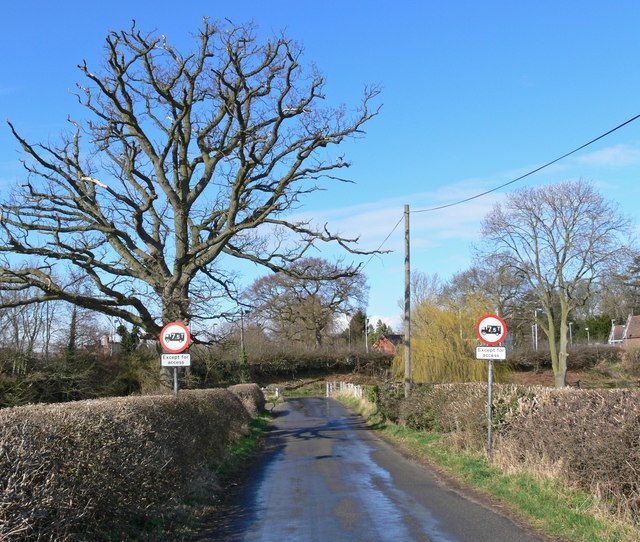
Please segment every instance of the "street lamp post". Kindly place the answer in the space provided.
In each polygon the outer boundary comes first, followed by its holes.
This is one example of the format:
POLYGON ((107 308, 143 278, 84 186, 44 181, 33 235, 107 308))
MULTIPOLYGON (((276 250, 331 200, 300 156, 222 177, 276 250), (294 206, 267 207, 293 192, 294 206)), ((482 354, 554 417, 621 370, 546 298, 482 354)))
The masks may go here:
POLYGON ((570 343, 570 347, 573 347, 572 332, 572 328, 573 322, 570 321, 569 324, 569 333, 570 343))
POLYGON ((535 338, 535 324, 533 324, 532 323, 531 328, 532 347, 535 350, 536 343, 535 338))
POLYGON ((535 351, 538 351, 538 331, 537 314, 537 312, 542 309, 536 308, 534 311, 534 347, 535 351))
POLYGON ((589 346, 590 344, 590 338, 589 329, 587 326, 585 329, 587 336, 587 342, 589 346))
POLYGON ((365 349, 366 353, 369 353, 368 336, 368 319, 365 314, 365 349))
POLYGON ((351 314, 352 313, 349 312, 345 313, 345 314, 347 318, 348 332, 348 341, 349 351, 351 351, 352 342, 351 329, 351 314))
POLYGON ((240 330, 240 337, 241 355, 244 359, 245 354, 244 335, 244 310, 240 308, 240 321, 241 325, 240 330))
POLYGON ((615 344, 615 319, 612 319, 611 322, 612 325, 610 339, 610 343, 608 344, 615 344))

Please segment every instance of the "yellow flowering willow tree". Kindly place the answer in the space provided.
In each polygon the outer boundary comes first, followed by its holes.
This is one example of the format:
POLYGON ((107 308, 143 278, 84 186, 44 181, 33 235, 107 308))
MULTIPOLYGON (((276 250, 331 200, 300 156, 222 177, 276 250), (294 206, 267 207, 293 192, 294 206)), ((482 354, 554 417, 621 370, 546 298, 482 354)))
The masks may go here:
MULTIPOLYGON (((481 295, 468 295, 462 300, 455 300, 447 296, 426 296, 419 301, 412 314, 411 361, 412 381, 418 383, 455 383, 475 381, 487 381, 487 363, 475 359, 475 348, 477 344, 475 326, 479 315, 491 312, 489 300, 481 295)), ((399 376, 404 375, 404 353, 400 351, 394 360, 394 372, 399 376)))

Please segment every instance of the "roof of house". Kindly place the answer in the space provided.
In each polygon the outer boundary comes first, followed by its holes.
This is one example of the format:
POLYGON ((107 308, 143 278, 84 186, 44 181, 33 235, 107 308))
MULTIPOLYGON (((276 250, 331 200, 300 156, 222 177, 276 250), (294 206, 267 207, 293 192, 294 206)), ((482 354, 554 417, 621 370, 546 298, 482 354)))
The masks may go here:
POLYGON ((399 334, 389 334, 387 335, 383 335, 377 339, 373 346, 374 350, 382 351, 386 351, 389 353, 393 353, 396 347, 403 343, 404 336, 399 334))
POLYGON ((387 339, 393 344, 396 346, 402 344, 404 340, 404 335, 400 334, 390 334, 382 336, 387 339))
POLYGON ((640 339, 640 316, 630 316, 627 322, 623 339, 640 339))
POLYGON ((613 326, 612 333, 610 337, 609 342, 620 342, 622 341, 624 337, 625 325, 619 324, 621 325, 617 325, 613 326))
POLYGON ((625 343, 630 340, 640 341, 640 315, 629 315, 625 324, 623 325, 613 325, 609 337, 609 344, 616 344, 625 343))

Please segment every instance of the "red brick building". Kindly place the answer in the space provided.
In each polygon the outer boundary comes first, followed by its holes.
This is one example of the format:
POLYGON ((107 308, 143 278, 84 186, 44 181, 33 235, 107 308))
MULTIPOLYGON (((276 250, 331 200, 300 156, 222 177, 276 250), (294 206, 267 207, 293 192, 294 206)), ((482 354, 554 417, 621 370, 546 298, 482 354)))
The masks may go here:
POLYGON ((404 337, 403 335, 395 334, 391 334, 389 335, 384 335, 377 340, 373 345, 373 350, 377 352, 389 354, 395 354, 396 348, 403 343, 404 337))

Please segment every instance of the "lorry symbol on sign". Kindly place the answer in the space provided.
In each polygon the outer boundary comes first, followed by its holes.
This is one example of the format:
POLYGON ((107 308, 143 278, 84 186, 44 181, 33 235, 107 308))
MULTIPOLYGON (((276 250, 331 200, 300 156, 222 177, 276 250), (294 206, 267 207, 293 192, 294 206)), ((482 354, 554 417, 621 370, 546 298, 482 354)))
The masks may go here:
POLYGON ((167 333, 164 337, 164 341, 167 342, 183 342, 185 339, 185 333, 183 332, 173 332, 171 333, 167 333))
POLYGON ((481 329, 480 332, 483 335, 495 335, 500 336, 502 333, 502 326, 498 325, 487 325, 481 329))

